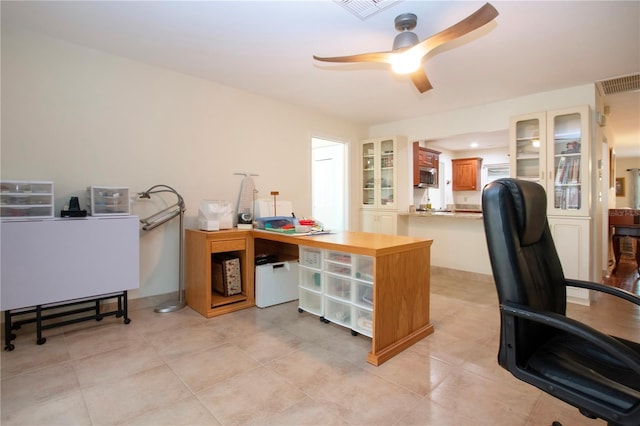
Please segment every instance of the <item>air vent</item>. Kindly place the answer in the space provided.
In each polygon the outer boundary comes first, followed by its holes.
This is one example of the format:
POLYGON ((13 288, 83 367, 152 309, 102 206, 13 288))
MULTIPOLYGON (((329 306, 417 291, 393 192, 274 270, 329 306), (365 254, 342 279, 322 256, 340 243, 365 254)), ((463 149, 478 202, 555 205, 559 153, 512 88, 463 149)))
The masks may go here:
POLYGON ((358 17, 363 20, 380 11, 398 2, 398 0, 336 0, 334 1, 358 17))
POLYGON ((598 81, 597 83, 603 95, 608 95, 612 94, 628 92, 640 90, 640 73, 613 78, 606 80, 598 81))

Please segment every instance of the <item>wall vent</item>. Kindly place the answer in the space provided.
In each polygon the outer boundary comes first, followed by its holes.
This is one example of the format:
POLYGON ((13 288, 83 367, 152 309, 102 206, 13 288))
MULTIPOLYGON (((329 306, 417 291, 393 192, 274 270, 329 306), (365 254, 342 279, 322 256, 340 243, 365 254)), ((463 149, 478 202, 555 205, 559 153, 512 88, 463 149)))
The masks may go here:
POLYGON ((398 2, 400 0, 333 0, 337 3, 358 17, 363 20, 384 9, 398 2))
POLYGON ((628 92, 640 90, 640 73, 637 73, 605 80, 598 81, 597 84, 600 89, 602 94, 605 95, 628 92))

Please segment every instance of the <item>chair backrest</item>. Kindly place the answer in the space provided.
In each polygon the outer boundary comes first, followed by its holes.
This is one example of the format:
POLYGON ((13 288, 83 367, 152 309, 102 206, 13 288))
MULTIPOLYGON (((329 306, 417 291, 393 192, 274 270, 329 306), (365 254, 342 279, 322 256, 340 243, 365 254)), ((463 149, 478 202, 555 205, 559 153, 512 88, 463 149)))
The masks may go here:
MULTIPOLYGON (((537 183, 509 178, 505 178, 491 182, 484 187, 482 195, 483 218, 490 260, 500 304, 507 302, 511 302, 537 309, 566 315, 566 288, 565 279, 549 227, 546 214, 546 194, 543 187, 537 183)), ((518 356, 528 357, 529 353, 556 333, 552 328, 520 319, 516 324, 516 330, 519 348, 523 350, 518 356)), ((503 345, 505 329, 504 320, 502 319, 501 344, 498 362, 506 368, 505 350, 503 345)))

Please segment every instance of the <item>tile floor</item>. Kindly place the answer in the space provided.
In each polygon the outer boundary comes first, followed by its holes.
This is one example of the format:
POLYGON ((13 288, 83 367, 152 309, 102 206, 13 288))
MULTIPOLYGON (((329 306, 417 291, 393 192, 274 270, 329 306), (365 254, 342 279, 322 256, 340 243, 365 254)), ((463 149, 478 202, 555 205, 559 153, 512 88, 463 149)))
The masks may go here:
MULTIPOLYGON (((564 426, 605 424, 582 417, 576 410, 520 382, 496 364, 499 323, 494 285, 486 281, 462 280, 436 273, 432 275, 432 318, 436 332, 377 368, 364 361, 371 341, 363 336, 353 337, 345 328, 323 323, 309 313, 298 314, 296 301, 264 309, 252 308, 207 320, 188 308, 169 314, 155 314, 152 309, 131 310, 129 326, 114 317, 46 331, 47 343, 38 347, 34 334, 19 329, 15 350, 1 354, 1 425, 389 425, 550 425, 553 420, 560 420, 564 426)), ((590 307, 569 305, 569 315, 623 337, 640 340, 640 311, 604 295, 590 307)))

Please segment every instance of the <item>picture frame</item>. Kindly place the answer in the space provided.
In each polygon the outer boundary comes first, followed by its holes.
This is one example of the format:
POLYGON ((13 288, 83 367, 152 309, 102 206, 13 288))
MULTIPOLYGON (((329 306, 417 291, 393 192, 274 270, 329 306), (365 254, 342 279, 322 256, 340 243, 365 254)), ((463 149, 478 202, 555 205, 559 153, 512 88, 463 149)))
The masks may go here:
POLYGON ((625 195, 625 178, 623 177, 617 177, 615 180, 615 189, 616 197, 624 197, 625 195))

